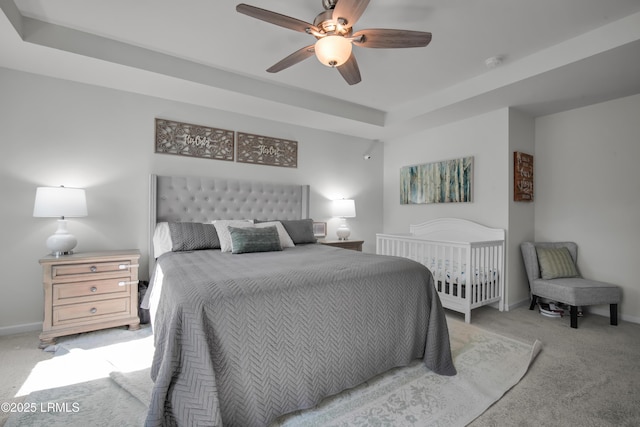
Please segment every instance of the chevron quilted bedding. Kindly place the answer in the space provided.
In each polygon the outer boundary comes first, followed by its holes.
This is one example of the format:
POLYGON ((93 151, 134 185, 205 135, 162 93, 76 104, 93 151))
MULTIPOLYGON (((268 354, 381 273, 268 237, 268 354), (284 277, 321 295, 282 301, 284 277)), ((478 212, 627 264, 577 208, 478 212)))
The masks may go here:
POLYGON ((455 375, 445 316, 429 270, 419 263, 403 258, 362 253, 312 243, 274 252, 251 253, 239 255, 212 250, 167 253, 159 258, 149 291, 154 319, 155 353, 151 373, 154 384, 146 426, 265 426, 282 415, 296 410, 315 406, 324 398, 355 386, 382 372, 421 357, 428 368, 442 375, 455 375))

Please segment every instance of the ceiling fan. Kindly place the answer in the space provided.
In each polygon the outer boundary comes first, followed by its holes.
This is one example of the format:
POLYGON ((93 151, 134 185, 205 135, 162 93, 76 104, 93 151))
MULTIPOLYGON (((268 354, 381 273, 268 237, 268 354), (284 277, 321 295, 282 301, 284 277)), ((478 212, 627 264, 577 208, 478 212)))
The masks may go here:
POLYGON ((274 73, 281 71, 306 59, 315 54, 319 61, 325 65, 336 68, 349 85, 357 84, 362 80, 357 62, 352 52, 352 45, 369 48, 399 48, 422 47, 428 45, 432 37, 432 33, 408 30, 386 29, 366 29, 353 32, 353 26, 364 12, 370 0, 322 0, 322 4, 325 10, 317 15, 312 24, 281 14, 246 4, 238 4, 236 8, 237 12, 286 28, 312 35, 317 39, 314 44, 304 47, 293 53, 267 69, 267 72, 274 73))

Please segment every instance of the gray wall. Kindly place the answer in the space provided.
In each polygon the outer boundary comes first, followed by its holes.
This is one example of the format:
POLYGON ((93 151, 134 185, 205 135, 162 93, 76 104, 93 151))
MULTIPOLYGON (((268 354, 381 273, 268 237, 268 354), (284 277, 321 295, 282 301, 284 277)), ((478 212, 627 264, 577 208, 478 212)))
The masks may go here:
MULTIPOLYGON (((620 312, 623 319, 640 323, 640 287, 637 270, 639 261, 638 246, 640 239, 640 179, 637 174, 640 161, 640 94, 548 116, 537 119, 535 129, 535 183, 536 187, 535 216, 535 240, 575 240, 579 247, 578 266, 584 276, 621 285, 623 294, 620 312)), ((608 316, 608 307, 596 306, 593 311, 608 316)))
MULTIPOLYGON (((507 301, 514 305, 528 302, 530 295, 520 248, 521 242, 534 240, 535 206, 537 195, 537 189, 534 182, 534 202, 514 201, 514 174, 514 164, 513 153, 517 151, 533 155, 535 144, 535 120, 527 115, 512 109, 509 112, 509 150, 506 154, 509 167, 509 189, 506 197, 509 201, 509 214, 507 240, 507 256, 506 262, 511 286, 506 289, 507 301)), ((537 160, 534 156, 534 169, 537 160)))
POLYGON ((496 111, 427 130, 394 140, 385 141, 384 178, 384 233, 407 232, 409 224, 440 217, 456 217, 469 219, 491 227, 507 228, 507 202, 505 195, 508 190, 508 165, 505 160, 508 147, 508 108, 496 111), (474 174, 473 203, 453 203, 414 205, 400 205, 399 188, 400 167, 457 158, 466 156, 474 156, 474 174))
POLYGON ((356 199, 357 217, 349 220, 353 238, 365 239, 364 251, 375 252, 375 235, 382 227, 382 146, 371 141, 272 122, 251 117, 14 71, 0 68, 0 145, 0 193, 2 197, 0 229, 3 244, 0 250, 0 335, 40 327, 43 315, 42 273, 37 260, 48 252, 44 240, 57 229, 55 219, 32 217, 36 187, 64 185, 86 188, 89 217, 69 220, 69 229, 79 240, 76 251, 138 248, 143 254, 142 277, 147 271, 148 177, 150 173, 165 174, 201 175, 304 184, 311 185, 311 216, 318 221, 327 221, 329 234, 334 237, 339 221, 330 217, 330 199, 344 197, 356 199), (156 117, 299 141, 298 168, 284 168, 154 154, 154 121, 156 117), (373 149, 372 159, 364 160, 363 155, 373 149))

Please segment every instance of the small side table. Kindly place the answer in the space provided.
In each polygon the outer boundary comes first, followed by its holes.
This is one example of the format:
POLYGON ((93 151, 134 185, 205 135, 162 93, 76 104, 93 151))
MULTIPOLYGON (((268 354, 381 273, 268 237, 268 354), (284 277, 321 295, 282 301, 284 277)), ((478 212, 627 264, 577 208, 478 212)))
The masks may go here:
POLYGON ((362 251, 362 246, 364 242, 363 240, 319 240, 318 242, 321 244, 346 249, 358 251, 362 251))
POLYGON ((44 315, 43 330, 40 336, 40 349, 53 344, 56 337, 124 325, 128 325, 130 330, 140 329, 140 321, 138 315, 138 271, 140 254, 138 250, 113 251, 78 253, 58 257, 48 256, 39 260, 43 270, 44 302, 44 315))

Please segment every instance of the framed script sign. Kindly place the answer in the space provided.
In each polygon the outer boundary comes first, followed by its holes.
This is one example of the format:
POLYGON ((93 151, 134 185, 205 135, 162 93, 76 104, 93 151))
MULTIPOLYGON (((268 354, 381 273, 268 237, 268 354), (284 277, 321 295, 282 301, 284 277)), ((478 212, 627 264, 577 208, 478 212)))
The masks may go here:
POLYGON ((237 135, 237 162, 286 167, 297 168, 297 141, 286 140, 269 137, 238 132, 237 135))
POLYGON ((533 160, 534 160, 532 155, 519 152, 514 152, 514 201, 534 201, 534 178, 533 174, 534 170, 533 160))
POLYGON ((159 119, 156 118, 155 122, 156 126, 155 153, 162 153, 219 160, 234 161, 234 132, 230 130, 218 129, 191 124, 159 119))

